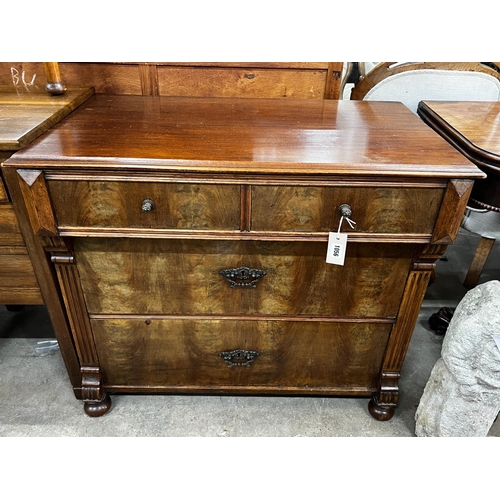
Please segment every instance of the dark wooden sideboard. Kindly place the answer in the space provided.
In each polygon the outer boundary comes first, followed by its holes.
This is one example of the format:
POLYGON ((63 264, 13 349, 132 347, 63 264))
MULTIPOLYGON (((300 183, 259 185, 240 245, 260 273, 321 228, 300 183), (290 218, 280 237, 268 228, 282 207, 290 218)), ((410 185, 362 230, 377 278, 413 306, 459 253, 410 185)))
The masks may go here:
POLYGON ((83 400, 85 411, 93 417, 106 413, 111 405, 110 394, 131 393, 299 394, 305 395, 370 397, 369 412, 381 421, 392 417, 398 398, 398 379, 427 285, 436 261, 455 238, 474 180, 485 175, 399 103, 363 102, 304 99, 234 99, 96 95, 38 140, 6 161, 2 169, 15 203, 25 237, 32 242, 32 257, 63 353, 76 397, 83 400), (348 235, 344 266, 326 263, 329 234, 338 235, 342 214, 357 224, 344 220, 339 231, 348 235))

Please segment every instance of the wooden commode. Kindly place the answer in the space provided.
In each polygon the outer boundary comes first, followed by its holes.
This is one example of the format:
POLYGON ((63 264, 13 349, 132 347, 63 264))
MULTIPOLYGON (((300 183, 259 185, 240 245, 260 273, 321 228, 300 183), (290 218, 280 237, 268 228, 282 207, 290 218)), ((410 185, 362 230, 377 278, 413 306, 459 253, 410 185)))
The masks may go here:
POLYGON ((4 163, 3 172, 15 200, 25 237, 43 245, 34 248, 32 257, 75 392, 90 416, 103 415, 111 406, 110 393, 168 393, 263 394, 371 397, 370 413, 381 421, 392 417, 398 398, 398 379, 426 288, 437 259, 455 238, 474 180, 485 175, 401 104, 353 101, 122 96, 96 95, 45 135, 4 163), (344 265, 326 263, 329 232, 334 239, 339 232, 348 236, 344 265))

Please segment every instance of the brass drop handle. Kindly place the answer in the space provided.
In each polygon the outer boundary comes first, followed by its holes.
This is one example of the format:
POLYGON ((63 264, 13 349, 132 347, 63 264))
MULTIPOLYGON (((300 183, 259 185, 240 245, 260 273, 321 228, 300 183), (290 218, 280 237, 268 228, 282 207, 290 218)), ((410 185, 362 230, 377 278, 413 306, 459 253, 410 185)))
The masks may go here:
POLYGON ((146 213, 150 212, 155 209, 155 203, 150 199, 144 199, 142 203, 142 211, 146 213))
POLYGON ((338 209, 339 214, 343 217, 348 218, 350 218, 352 214, 352 210, 349 204, 341 204, 338 209))

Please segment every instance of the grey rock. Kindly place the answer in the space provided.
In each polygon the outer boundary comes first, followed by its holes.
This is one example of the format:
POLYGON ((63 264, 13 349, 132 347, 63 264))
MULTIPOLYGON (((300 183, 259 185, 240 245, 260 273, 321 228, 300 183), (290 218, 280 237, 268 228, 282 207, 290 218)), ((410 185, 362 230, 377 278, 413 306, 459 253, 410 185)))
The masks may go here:
POLYGON ((415 432, 417 436, 479 437, 486 436, 500 410, 500 350, 492 335, 500 334, 500 281, 491 281, 478 286, 467 293, 458 306, 448 328, 441 351, 441 358, 436 362, 425 388, 415 416, 416 424, 415 432))

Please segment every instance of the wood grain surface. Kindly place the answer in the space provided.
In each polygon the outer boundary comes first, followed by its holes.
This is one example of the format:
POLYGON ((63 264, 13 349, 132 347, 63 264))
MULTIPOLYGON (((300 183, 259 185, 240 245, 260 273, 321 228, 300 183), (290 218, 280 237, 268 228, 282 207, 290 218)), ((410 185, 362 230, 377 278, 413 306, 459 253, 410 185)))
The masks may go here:
MULTIPOLYGON (((401 104, 307 99, 255 99, 96 95, 40 138, 6 161, 2 172, 19 199, 15 202, 47 297, 63 349, 70 353, 68 367, 76 394, 95 408, 107 392, 184 392, 277 394, 372 395, 371 414, 380 419, 390 419, 399 396, 398 380, 426 288, 437 261, 454 238, 474 179, 483 178, 485 174, 401 104), (338 230, 340 204, 350 204, 356 228, 342 227, 349 235, 344 266, 326 264, 327 232, 338 230), (235 350, 251 357, 246 365, 230 366, 220 354, 235 350), (249 287, 245 277, 228 281, 221 270, 239 274, 243 268, 262 275, 249 287), (153 199, 154 209, 146 213, 141 209, 144 199, 153 199)), ((155 91, 159 67, 141 66, 143 90, 155 91)))
POLYGON ((482 173, 400 103, 391 103, 300 99, 277 101, 270 99, 232 99, 96 95, 72 114, 71 120, 61 122, 44 136, 43 145, 36 141, 5 163, 15 165, 43 165, 49 168, 53 162, 71 168, 75 167, 100 168, 105 165, 119 169, 147 167, 175 171, 278 173, 313 174, 311 173, 409 177, 482 177, 482 173))
MULTIPOLYGON (((301 97, 323 99, 339 99, 343 62, 94 62, 66 62, 58 64, 63 83, 68 86, 93 86, 97 93, 135 95, 176 95, 233 97, 294 98, 301 97)), ((42 90, 45 84, 43 77, 44 69, 42 63, 24 62, 0 62, 0 84, 11 84, 13 78, 30 83, 34 80, 31 86, 42 90)))
POLYGON ((484 173, 486 178, 477 180, 474 185, 470 197, 472 207, 500 212, 500 107, 498 102, 450 102, 420 101, 417 111, 422 120, 444 138, 465 157, 479 167, 484 173))
POLYGON ((245 386, 258 386, 265 392, 266 387, 300 388, 304 391, 316 387, 371 390, 375 388, 391 325, 383 324, 348 324, 263 321, 203 320, 149 320, 141 319, 92 320, 92 325, 106 385, 148 388, 152 386, 204 388, 222 385, 240 389, 245 386), (260 353, 249 366, 230 367, 218 354, 235 349, 256 351, 260 353))
POLYGON ((58 221, 59 227, 78 227, 153 228, 238 230, 240 226, 240 187, 236 185, 186 184, 174 183, 82 181, 69 182, 63 181, 49 181, 49 188, 52 202, 58 221), (146 213, 142 209, 142 202, 150 198, 154 203, 154 209, 146 213))
POLYGON ((4 253, 0 247, 0 304, 41 304, 43 303, 40 291, 30 258, 25 250, 25 254, 19 253, 4 253))
POLYGON ((490 154, 495 157, 500 164, 500 102, 453 102, 423 101, 423 106, 429 110, 434 112, 454 129, 457 136, 462 136, 462 139, 470 142, 472 146, 478 147, 477 156, 490 154))
MULTIPOLYGON (((318 187, 276 186, 255 186, 252 193, 252 230, 273 231, 330 231, 337 230, 340 220, 338 209, 342 204, 348 204, 352 210, 351 219, 357 223, 353 231, 372 233, 431 233, 440 207, 444 189, 369 187, 365 188, 337 187, 322 188, 318 187)), ((343 230, 352 231, 346 221, 343 230)))
POLYGON ((64 117, 95 93, 93 89, 80 87, 68 89, 64 95, 52 96, 44 90, 28 91, 24 88, 19 89, 12 86, 0 86, 0 109, 2 118, 0 122, 0 150, 17 151, 28 144, 64 117))
POLYGON ((353 244, 348 245, 345 267, 326 264, 326 243, 302 243, 131 239, 77 238, 75 242, 75 254, 89 313, 124 314, 159 314, 306 315, 392 318, 396 316, 405 281, 400 278, 409 271, 413 250, 413 245, 353 244), (265 270, 267 274, 261 278, 255 287, 230 287, 230 283, 220 274, 221 270, 241 267, 265 270))

